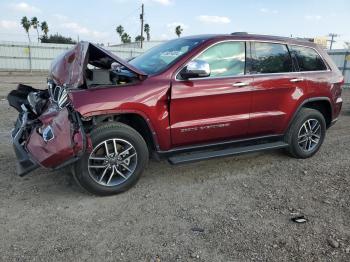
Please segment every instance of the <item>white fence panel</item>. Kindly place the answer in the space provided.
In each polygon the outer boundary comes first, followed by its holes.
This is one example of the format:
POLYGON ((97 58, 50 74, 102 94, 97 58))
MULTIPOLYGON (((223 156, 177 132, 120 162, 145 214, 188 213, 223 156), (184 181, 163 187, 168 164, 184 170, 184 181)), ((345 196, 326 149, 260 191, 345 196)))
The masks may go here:
POLYGON ((339 50, 332 50, 328 51, 328 53, 331 57, 334 62, 335 62, 337 66, 343 74, 344 75, 345 83, 349 88, 350 86, 350 50, 348 49, 341 49, 339 50))
POLYGON ((47 70, 53 58, 54 58, 66 50, 72 47, 72 45, 49 44, 33 43, 29 45, 27 43, 17 42, 0 42, 0 70, 47 70))
MULTIPOLYGON (((48 70, 52 60, 63 52, 73 47, 73 45, 59 44, 30 43, 32 44, 20 42, 10 42, 2 41, 0 44, 0 70, 5 71, 44 71, 48 70)), ((144 48, 142 49, 138 48, 138 43, 134 43, 122 45, 103 47, 106 49, 114 53, 121 58, 126 59, 138 56, 148 49, 163 42, 161 41, 144 42, 144 48)), ((327 51, 345 77, 345 83, 350 86, 350 50, 333 50, 327 51)))
MULTIPOLYGON (((65 51, 73 47, 75 45, 57 44, 31 43, 31 44, 20 42, 0 42, 0 71, 31 71, 44 71, 48 70, 52 60, 65 51)), ((140 55, 146 50, 160 43, 151 41, 147 43, 143 49, 138 48, 137 44, 131 44, 106 47, 102 47, 111 51, 121 58, 126 59, 140 55)))

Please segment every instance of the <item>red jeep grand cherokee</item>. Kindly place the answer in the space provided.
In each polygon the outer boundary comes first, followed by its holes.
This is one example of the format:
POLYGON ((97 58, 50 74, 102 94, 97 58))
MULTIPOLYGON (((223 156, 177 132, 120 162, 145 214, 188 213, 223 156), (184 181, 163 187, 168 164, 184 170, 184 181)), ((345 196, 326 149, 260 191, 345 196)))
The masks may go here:
POLYGON ((11 135, 18 160, 17 170, 20 175, 24 175, 40 166, 52 169, 72 165, 76 181, 89 192, 100 195, 115 194, 126 190, 136 183, 151 156, 157 159, 164 156, 171 164, 177 164, 262 150, 286 148, 291 155, 298 158, 309 158, 318 151, 325 137, 326 129, 336 121, 342 107, 341 88, 344 78, 326 53, 315 44, 287 38, 236 33, 231 35, 204 35, 181 38, 164 43, 127 62, 94 44, 81 42, 53 62, 50 70, 47 90, 38 90, 22 84, 8 95, 9 104, 21 112, 11 135))

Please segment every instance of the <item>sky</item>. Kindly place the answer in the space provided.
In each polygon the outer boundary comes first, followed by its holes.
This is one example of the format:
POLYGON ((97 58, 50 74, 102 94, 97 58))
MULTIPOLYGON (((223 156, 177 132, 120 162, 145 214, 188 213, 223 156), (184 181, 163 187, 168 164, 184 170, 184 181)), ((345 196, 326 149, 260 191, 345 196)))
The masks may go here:
MULTIPOLYGON (((151 40, 165 40, 175 38, 175 27, 180 24, 183 29, 183 36, 189 35, 213 33, 228 33, 240 31, 263 34, 286 36, 307 37, 324 36, 334 32, 340 36, 336 38, 335 48, 344 48, 344 41, 350 41, 350 0, 254 0, 142 0, 61 0, 57 1, 31 0, 20 1, 0 0, 0 40, 11 41, 27 41, 26 33, 20 25, 20 21, 23 16, 30 18, 35 16, 41 21, 47 21, 49 28, 49 34, 57 33, 77 39, 107 44, 115 44, 121 42, 115 30, 118 25, 122 25, 127 33, 133 38, 140 33, 140 24, 139 15, 141 11, 141 2, 145 4, 145 22, 151 26, 151 40)), ((37 32, 32 29, 30 31, 31 38, 35 41, 37 32)))

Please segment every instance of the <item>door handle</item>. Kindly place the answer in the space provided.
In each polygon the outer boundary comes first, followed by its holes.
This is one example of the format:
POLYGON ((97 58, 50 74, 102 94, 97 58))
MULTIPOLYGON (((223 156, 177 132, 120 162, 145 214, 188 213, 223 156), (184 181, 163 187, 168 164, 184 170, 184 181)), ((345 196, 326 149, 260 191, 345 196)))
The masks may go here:
POLYGON ((244 82, 239 82, 232 84, 232 86, 237 87, 241 87, 248 86, 248 83, 244 82))
POLYGON ((297 82, 301 82, 305 80, 302 78, 294 78, 289 81, 294 83, 297 82))

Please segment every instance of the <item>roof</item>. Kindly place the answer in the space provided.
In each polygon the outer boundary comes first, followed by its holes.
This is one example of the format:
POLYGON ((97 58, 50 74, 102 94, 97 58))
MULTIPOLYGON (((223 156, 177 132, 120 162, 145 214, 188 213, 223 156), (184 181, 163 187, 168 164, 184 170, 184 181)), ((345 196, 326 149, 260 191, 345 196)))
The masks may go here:
POLYGON ((196 38, 200 38, 204 40, 227 40, 231 39, 236 40, 246 40, 269 41, 285 43, 294 44, 300 44, 308 46, 315 46, 315 44, 309 41, 305 40, 287 37, 280 36, 266 35, 255 34, 251 34, 244 32, 236 32, 238 33, 226 34, 214 34, 196 35, 184 37, 185 38, 189 39, 196 38))

